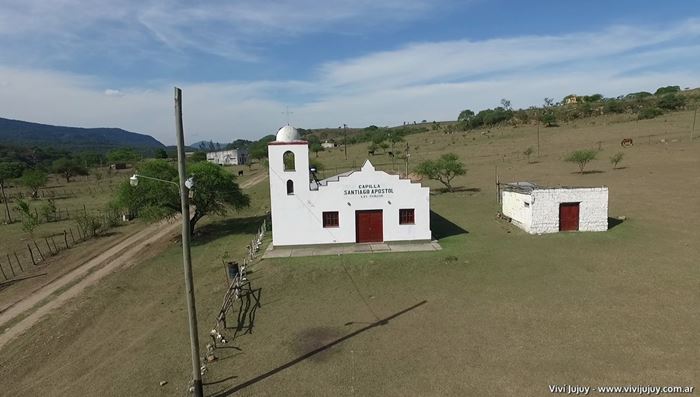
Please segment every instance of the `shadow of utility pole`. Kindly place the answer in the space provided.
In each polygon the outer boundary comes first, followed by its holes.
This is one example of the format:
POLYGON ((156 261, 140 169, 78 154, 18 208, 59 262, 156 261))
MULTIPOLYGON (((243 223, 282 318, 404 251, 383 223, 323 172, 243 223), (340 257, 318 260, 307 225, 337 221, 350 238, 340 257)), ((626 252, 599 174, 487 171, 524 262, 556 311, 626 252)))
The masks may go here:
POLYGON ((349 334, 335 340, 327 344, 309 352, 267 372, 224 391, 214 395, 214 397, 223 397, 228 396, 247 387, 266 379, 313 356, 326 350, 364 332, 378 326, 386 325, 389 321, 394 319, 427 303, 426 299, 414 305, 385 318, 372 323, 349 334))

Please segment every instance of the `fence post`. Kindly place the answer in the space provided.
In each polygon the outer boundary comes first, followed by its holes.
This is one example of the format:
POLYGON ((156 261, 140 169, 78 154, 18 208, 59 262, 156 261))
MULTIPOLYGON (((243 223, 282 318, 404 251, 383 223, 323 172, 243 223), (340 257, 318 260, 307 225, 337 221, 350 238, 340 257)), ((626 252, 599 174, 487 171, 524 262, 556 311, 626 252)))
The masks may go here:
POLYGON ((53 256, 54 254, 52 250, 48 241, 48 238, 45 238, 45 240, 47 247, 49 250, 50 255, 53 256))
POLYGON ((21 271, 22 272, 24 272, 24 270, 22 266, 20 261, 19 260, 17 255, 16 252, 13 251, 14 256, 16 260, 21 271))
POLYGON ((51 242, 53 243, 55 251, 56 251, 57 254, 59 251, 56 244, 54 239, 52 235, 50 238, 51 238, 51 242))
POLYGON ((11 262, 9 254, 6 254, 7 259, 10 266, 11 274, 12 272, 13 277, 13 279, 16 275, 11 262))
POLYGON ((32 264, 36 266, 36 262, 29 244, 27 244, 28 251, 29 251, 32 262, 32 264))
POLYGON ((72 228, 69 227, 69 229, 73 243, 74 244, 75 244, 75 240, 74 235, 72 231, 72 228))
POLYGON ((4 271, 4 270, 1 263, 0 264, 0 271, 2 274, 5 280, 8 280, 8 278, 5 272, 4 271))
POLYGON ((67 250, 69 247, 67 237, 67 233, 64 228, 64 240, 66 248, 67 250))
POLYGON ((40 256, 42 261, 46 260, 45 259, 42 252, 41 251, 38 246, 36 242, 37 241, 32 240, 35 246, 35 247, 39 253, 40 256))

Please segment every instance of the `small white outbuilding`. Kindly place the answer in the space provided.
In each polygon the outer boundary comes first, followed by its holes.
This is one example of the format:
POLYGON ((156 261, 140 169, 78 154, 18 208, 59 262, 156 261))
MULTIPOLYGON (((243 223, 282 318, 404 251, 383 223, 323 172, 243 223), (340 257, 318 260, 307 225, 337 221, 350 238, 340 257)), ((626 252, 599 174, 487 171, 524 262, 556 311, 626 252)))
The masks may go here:
POLYGON ((220 165, 241 165, 246 164, 247 160, 247 151, 244 149, 231 149, 233 150, 228 150, 212 152, 208 152, 206 155, 207 161, 220 165))
POLYGON ((542 187, 529 182, 518 182, 501 185, 501 192, 502 214, 510 219, 513 224, 532 234, 553 233, 561 231, 606 231, 608 227, 608 187, 542 187))

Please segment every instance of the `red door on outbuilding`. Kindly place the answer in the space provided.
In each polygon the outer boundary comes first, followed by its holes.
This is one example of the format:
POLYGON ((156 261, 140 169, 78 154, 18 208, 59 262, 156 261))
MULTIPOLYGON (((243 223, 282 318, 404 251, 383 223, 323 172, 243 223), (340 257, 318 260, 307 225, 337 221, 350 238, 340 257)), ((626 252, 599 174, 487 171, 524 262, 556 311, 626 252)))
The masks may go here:
POLYGON ((579 231, 579 203, 560 203, 559 214, 559 231, 579 231))
POLYGON ((360 211, 356 211, 356 243, 377 242, 383 242, 383 214, 382 210, 364 210, 360 211))

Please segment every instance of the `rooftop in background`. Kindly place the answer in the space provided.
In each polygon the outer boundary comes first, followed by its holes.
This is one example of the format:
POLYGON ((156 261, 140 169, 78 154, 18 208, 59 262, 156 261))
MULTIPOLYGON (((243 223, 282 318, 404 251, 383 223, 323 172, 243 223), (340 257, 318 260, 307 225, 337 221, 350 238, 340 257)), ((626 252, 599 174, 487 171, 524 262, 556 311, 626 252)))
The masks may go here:
POLYGON ((558 189, 588 189, 592 187, 586 186, 541 186, 534 183, 525 181, 516 182, 501 184, 501 190, 514 192, 526 194, 530 194, 535 190, 558 189))

